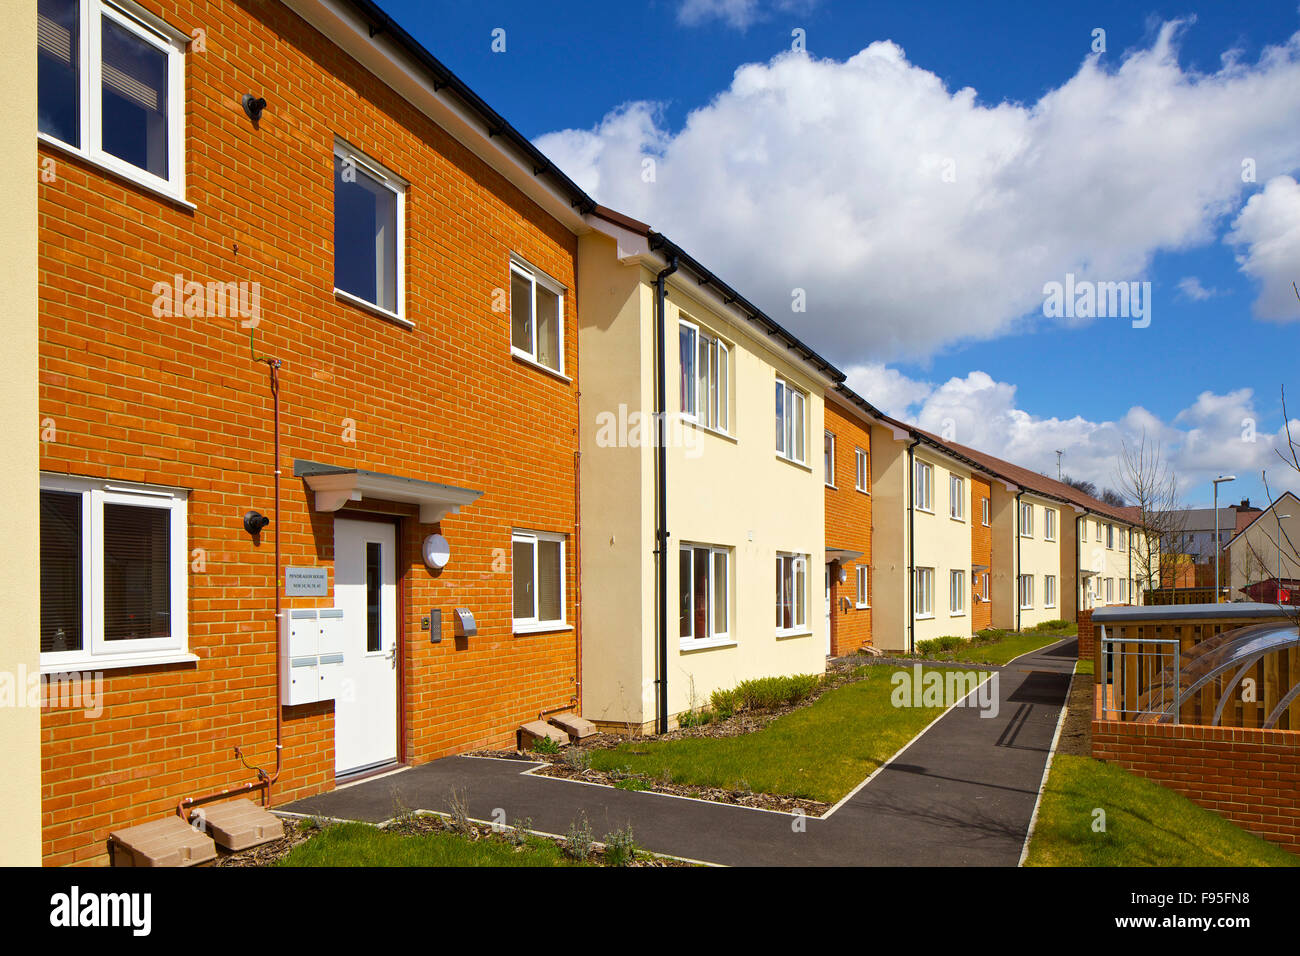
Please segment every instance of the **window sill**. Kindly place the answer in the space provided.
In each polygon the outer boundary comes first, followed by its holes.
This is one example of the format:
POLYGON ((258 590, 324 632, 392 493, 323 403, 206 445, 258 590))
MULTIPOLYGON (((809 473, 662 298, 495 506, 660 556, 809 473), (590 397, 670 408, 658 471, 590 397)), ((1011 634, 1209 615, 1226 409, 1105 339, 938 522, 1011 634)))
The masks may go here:
POLYGON ((864 488, 859 487, 855 487, 855 490, 867 496, 870 496, 870 491, 864 488))
POLYGON ((870 604, 855 604, 854 608, 858 610, 868 610, 871 608, 870 604))
POLYGON ((918 614, 914 615, 914 620, 934 620, 936 615, 932 614, 918 614))
POLYGON ((734 444, 738 444, 738 439, 733 434, 702 423, 688 413, 681 413, 679 421, 683 424, 688 424, 701 431, 713 436, 730 442, 734 444))
POLYGON ((916 511, 933 516, 936 513, 931 509, 918 506, 915 506, 914 509, 916 511))
POLYGON ((158 197, 192 212, 197 210, 197 205, 183 198, 181 193, 161 186, 151 180, 133 174, 95 157, 83 150, 66 143, 47 134, 38 132, 38 142, 60 152, 76 158, 117 179, 146 191, 158 197))
POLYGON ((712 649, 734 647, 738 646, 737 642, 727 637, 720 638, 700 639, 679 639, 679 651, 683 653, 695 651, 700 651, 712 649))
POLYGON ((813 633, 811 629, 800 629, 798 630, 780 630, 776 631, 775 635, 778 640, 790 638, 811 637, 813 633))
POLYGON ((573 380, 561 372, 545 365, 526 353, 520 351, 512 346, 511 354, 514 359, 537 370, 566 383, 571 384, 573 380))
POLYGON ((824 484, 826 488, 835 491, 839 491, 836 485, 828 482, 824 484))
POLYGON ((390 321, 408 330, 414 329, 415 323, 406 318, 368 301, 356 295, 336 287, 333 291, 336 298, 372 314, 390 321))
POLYGON ((782 462, 811 473, 813 469, 807 463, 799 460, 788 457, 779 452, 775 452, 774 455, 776 459, 782 462))
POLYGON ((954 618, 959 617, 966 617, 966 611, 959 611, 957 612, 950 612, 950 617, 954 618))
POLYGON ((563 622, 555 622, 539 624, 515 624, 512 632, 516 635, 555 633, 573 630, 573 626, 563 622))
POLYGON ((200 658, 192 653, 180 651, 175 652, 148 654, 84 655, 68 658, 57 662, 42 660, 39 672, 43 675, 77 672, 100 671, 199 662, 200 658))
POLYGON ((955 522, 964 524, 966 523, 964 517, 950 515, 950 520, 955 522))

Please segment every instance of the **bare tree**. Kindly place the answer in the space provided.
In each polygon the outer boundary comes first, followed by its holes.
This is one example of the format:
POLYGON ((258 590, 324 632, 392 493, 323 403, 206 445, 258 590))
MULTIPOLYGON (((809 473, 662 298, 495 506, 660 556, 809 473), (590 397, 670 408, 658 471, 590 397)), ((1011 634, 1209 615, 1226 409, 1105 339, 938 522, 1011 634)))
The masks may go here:
POLYGON ((1144 429, 1140 440, 1135 446, 1123 441, 1116 480, 1121 497, 1133 502, 1141 545, 1133 558, 1139 577, 1146 581, 1148 587, 1156 587, 1162 582, 1166 559, 1161 556, 1185 553, 1187 545, 1186 523, 1187 517, 1179 494, 1176 476, 1163 454, 1159 441, 1149 440, 1144 429))

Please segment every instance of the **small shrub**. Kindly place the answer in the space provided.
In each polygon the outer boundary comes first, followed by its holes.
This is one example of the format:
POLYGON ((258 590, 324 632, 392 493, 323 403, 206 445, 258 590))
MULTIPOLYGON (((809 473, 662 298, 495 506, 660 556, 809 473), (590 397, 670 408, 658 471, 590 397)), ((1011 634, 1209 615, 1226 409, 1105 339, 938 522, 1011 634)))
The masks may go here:
POLYGON ((594 841, 593 835, 585 814, 581 818, 581 822, 575 820, 571 825, 566 836, 565 853, 575 860, 585 861, 590 855, 594 841))
POLYGON ((936 638, 917 642, 916 649, 921 656, 926 657, 958 650, 969 643, 966 638, 955 635, 946 635, 936 638))
POLYGON ((635 860, 636 848, 633 838, 632 828, 630 824, 624 829, 620 829, 606 834, 603 840, 606 846, 605 862, 608 866, 619 867, 627 867, 635 860))
POLYGON ((630 776, 618 780, 614 783, 615 788, 627 791, 637 792, 646 791, 651 789, 651 784, 639 777, 630 776))
POLYGON ((589 752, 583 750, 576 746, 571 746, 565 753, 565 762, 572 769, 578 771, 585 771, 590 767, 591 759, 589 752))
POLYGON ((513 846, 520 847, 525 846, 528 840, 529 832, 533 826, 533 822, 531 818, 526 818, 522 820, 517 819, 508 831, 506 835, 508 840, 513 846))
POLYGON ((560 753, 561 747, 559 743, 549 737, 538 737, 533 739, 531 746, 532 751, 540 754, 553 755, 560 753))
POLYGON ((741 682, 735 689, 735 693, 743 708, 749 710, 766 710, 796 704, 808 698, 817 688, 821 681, 821 676, 812 674, 757 678, 741 682))
POLYGON ((473 828, 469 818, 468 803, 465 794, 453 788, 448 794, 448 814, 443 823, 443 827, 458 833, 466 834, 471 832, 473 828))
POLYGON ((1032 632, 1045 632, 1065 630, 1069 629, 1075 626, 1075 622, 1059 619, 1044 621, 1027 629, 1032 632))
POLYGON ((734 715, 739 703, 737 691, 719 689, 712 692, 711 697, 712 710, 717 714, 718 719, 725 720, 734 715))
POLYGON ((692 710, 685 711, 678 715, 678 723, 681 728, 688 728, 706 725, 712 722, 714 715, 707 709, 703 709, 698 711, 692 710))

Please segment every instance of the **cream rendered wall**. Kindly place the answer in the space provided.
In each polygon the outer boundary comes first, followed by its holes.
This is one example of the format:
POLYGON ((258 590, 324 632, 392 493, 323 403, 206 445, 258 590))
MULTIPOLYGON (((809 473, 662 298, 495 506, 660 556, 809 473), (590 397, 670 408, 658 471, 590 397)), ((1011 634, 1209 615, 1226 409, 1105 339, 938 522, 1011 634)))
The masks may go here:
POLYGON ((1300 578, 1300 566, 1296 559, 1296 549, 1300 547, 1300 501, 1287 493, 1271 508, 1262 514, 1240 535, 1236 537, 1226 559, 1230 565, 1230 601, 1250 600, 1240 589, 1250 584, 1279 577, 1279 520, 1281 527, 1281 578, 1286 579, 1300 578), (1290 514, 1290 518, 1278 518, 1279 514, 1290 514))
POLYGON ((892 428, 875 422, 871 427, 872 511, 872 634, 874 646, 886 650, 902 650, 907 648, 908 580, 907 528, 908 440, 898 438, 892 428))
MULTIPOLYGON (((1071 588, 1071 581, 1064 578, 1061 548, 1061 529, 1063 521, 1071 521, 1072 512, 1063 503, 1040 497, 1025 491, 1020 499, 1022 505, 1032 505, 1033 511, 1032 535, 1019 537, 1020 573, 1034 576, 1032 608, 1020 609, 1019 626, 1023 630, 1045 621, 1061 618, 1062 588, 1071 588), (1049 574, 1056 578, 1056 595, 1051 607, 1046 605, 1044 580, 1049 574), (1045 511, 1051 510, 1056 516, 1055 540, 1047 541, 1045 511)), ((1018 608, 1019 590, 1017 585, 1015 592, 1018 608)))
POLYGON ((1078 521, 1080 514, 1076 506, 1061 504, 1060 539, 1061 578, 1059 601, 1061 613, 1059 617, 1066 620, 1075 620, 1080 609, 1081 583, 1077 567, 1078 521))
POLYGON ((930 464, 933 469, 933 513, 915 508, 914 543, 916 568, 933 568, 933 613, 930 617, 916 616, 914 637, 917 642, 947 635, 971 637, 971 495, 970 472, 921 444, 914 451, 915 462, 930 464), (950 612, 950 571, 964 571, 963 611, 956 616, 950 612), (960 521, 950 517, 950 478, 953 474, 962 478, 963 517, 960 521))
POLYGON ((582 354, 580 451, 582 634, 582 707, 584 716, 597 721, 640 725, 654 716, 654 563, 653 404, 652 295, 644 286, 640 265, 619 265, 613 240, 594 232, 580 238, 578 256, 579 347, 582 354), (626 442, 619 442, 619 424, 638 421, 633 412, 642 412, 641 440, 633 445, 631 427, 624 428, 626 442), (614 442, 608 427, 612 419, 614 442))
POLYGON ((668 410, 676 416, 681 413, 679 323, 682 317, 729 344, 732 388, 728 436, 691 424, 683 424, 683 440, 671 447, 668 458, 669 602, 669 711, 671 715, 708 702, 709 693, 753 677, 823 672, 829 645, 824 588, 825 558, 824 480, 822 446, 824 427, 823 386, 749 337, 751 332, 689 292, 696 279, 669 279, 667 339, 668 410), (679 644, 679 548, 684 542, 731 548, 730 644, 685 650, 679 644), (776 555, 778 551, 808 555, 808 630, 798 636, 776 637, 776 555), (806 466, 780 459, 775 452, 774 386, 778 372, 806 394, 806 466))
POLYGON ((1016 492, 995 477, 990 483, 991 491, 992 575, 990 587, 990 598, 992 602, 992 627, 1012 630, 1016 627, 1018 600, 1016 573, 1016 492))
POLYGON ((1121 537, 1128 534, 1130 526, 1104 516, 1089 514, 1086 518, 1087 533, 1082 542, 1082 567, 1097 572, 1086 581, 1091 592, 1087 597, 1086 607, 1100 607, 1136 603, 1132 595, 1141 567, 1137 554, 1130 555, 1127 544, 1121 550, 1121 537), (1119 591, 1119 580, 1131 580, 1133 584, 1127 596, 1122 600, 1119 591), (1106 529, 1109 525, 1114 528, 1114 547, 1107 548, 1106 529), (1105 582, 1109 578, 1112 582, 1110 599, 1106 599, 1105 582), (1098 540, 1097 527, 1101 527, 1101 540, 1098 540), (1130 556, 1133 564, 1130 569, 1130 556))
POLYGON ((4 742, 0 767, 0 866, 40 865, 40 710, 26 705, 27 677, 39 674, 39 550, 37 302, 37 197, 39 185, 36 144, 37 118, 36 3, 11 4, 0 44, 0 76, 5 90, 0 160, 6 184, 0 191, 0 219, 6 224, 0 243, 0 287, 5 305, 5 346, 0 359, 0 404, 16 430, 7 445, 7 464, 1 484, 4 502, 0 530, 5 546, 0 568, 0 605, 6 612, 5 626, 0 631, 0 668, 25 706, 0 706, 0 737, 4 742))

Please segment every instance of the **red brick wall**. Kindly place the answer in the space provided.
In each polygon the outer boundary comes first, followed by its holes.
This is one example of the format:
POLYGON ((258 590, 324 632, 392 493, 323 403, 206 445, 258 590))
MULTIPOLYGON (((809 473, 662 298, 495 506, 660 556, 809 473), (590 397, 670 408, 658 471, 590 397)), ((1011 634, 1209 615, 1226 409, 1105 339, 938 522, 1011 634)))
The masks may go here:
MULTIPOLYGON (((205 569, 188 575, 189 647, 198 664, 104 671, 104 714, 93 721, 78 711, 48 711, 43 718, 44 855, 48 864, 103 860, 107 831, 171 813, 178 799, 250 780, 231 753, 236 744, 254 764, 273 765, 276 688, 272 527, 256 545, 240 527, 243 512, 272 510, 271 404, 266 367, 250 360, 248 333, 232 319, 154 317, 152 284, 181 272, 187 281, 260 281, 263 303, 257 350, 281 358, 283 509, 279 519, 286 565, 333 565, 332 517, 316 512, 291 463, 302 458, 475 488, 485 495, 440 526, 454 550, 449 567, 434 575, 420 561, 419 542, 436 527, 418 524, 410 507, 385 509, 402 515, 405 757, 414 763, 480 746, 509 744, 518 722, 576 701, 577 631, 515 637, 511 625, 510 530, 519 527, 568 534, 566 619, 576 623, 575 451, 577 447, 576 238, 495 172, 276 2, 143 0, 180 32, 206 31, 205 51, 186 54, 186 182, 193 211, 130 185, 54 147, 40 147, 58 175, 40 193, 41 415, 55 421, 57 440, 42 445, 42 470, 190 488, 188 548, 205 551, 205 569), (406 305, 416 328, 407 330, 333 296, 333 144, 336 133, 406 178, 406 305), (509 289, 508 255, 514 251, 565 285, 565 381, 511 358, 508 315, 492 310, 494 290, 509 289), (449 608, 473 608, 480 634, 459 646, 450 636, 449 608), (434 646, 418 624, 431 607, 444 608, 444 642, 434 646), (267 97, 269 105, 256 130, 239 107, 245 90, 267 97), (345 440, 344 419, 355 420, 355 441, 345 440)), ((333 706, 285 709, 284 772, 274 795, 280 803, 333 786, 333 706)), ((329 605, 330 599, 299 600, 285 606, 329 605)))
POLYGON ((1124 722, 1094 722, 1092 726, 1093 757, 1113 763, 1176 791, 1235 824, 1300 854, 1300 732, 1124 722))
POLYGON ((871 565, 872 554, 871 495, 856 489, 856 450, 861 449, 868 454, 866 485, 870 491, 870 433, 867 427, 828 400, 825 405, 825 430, 835 435, 835 487, 825 487, 826 546, 862 552, 862 557, 843 564, 846 580, 842 584, 832 577, 831 647, 834 657, 849 654, 872 642, 871 608, 858 608, 856 569, 859 564, 871 565))
MULTIPOLYGON (((992 546, 991 489, 989 483, 972 474, 970 481, 972 494, 971 509, 971 522, 972 536, 971 559, 972 565, 985 565, 988 569, 984 574, 992 575, 992 546), (985 526, 983 522, 983 503, 986 498, 990 501, 990 526, 985 526)), ((978 631, 992 626, 992 601, 996 593, 990 577, 989 601, 976 600, 972 596, 972 631, 978 631)), ((974 593, 983 594, 981 583, 972 575, 974 593)))
POLYGON ((1093 659, 1095 657, 1096 645, 1095 629, 1092 620, 1092 609, 1079 611, 1076 618, 1078 638, 1077 645, 1077 657, 1081 660, 1093 659))

